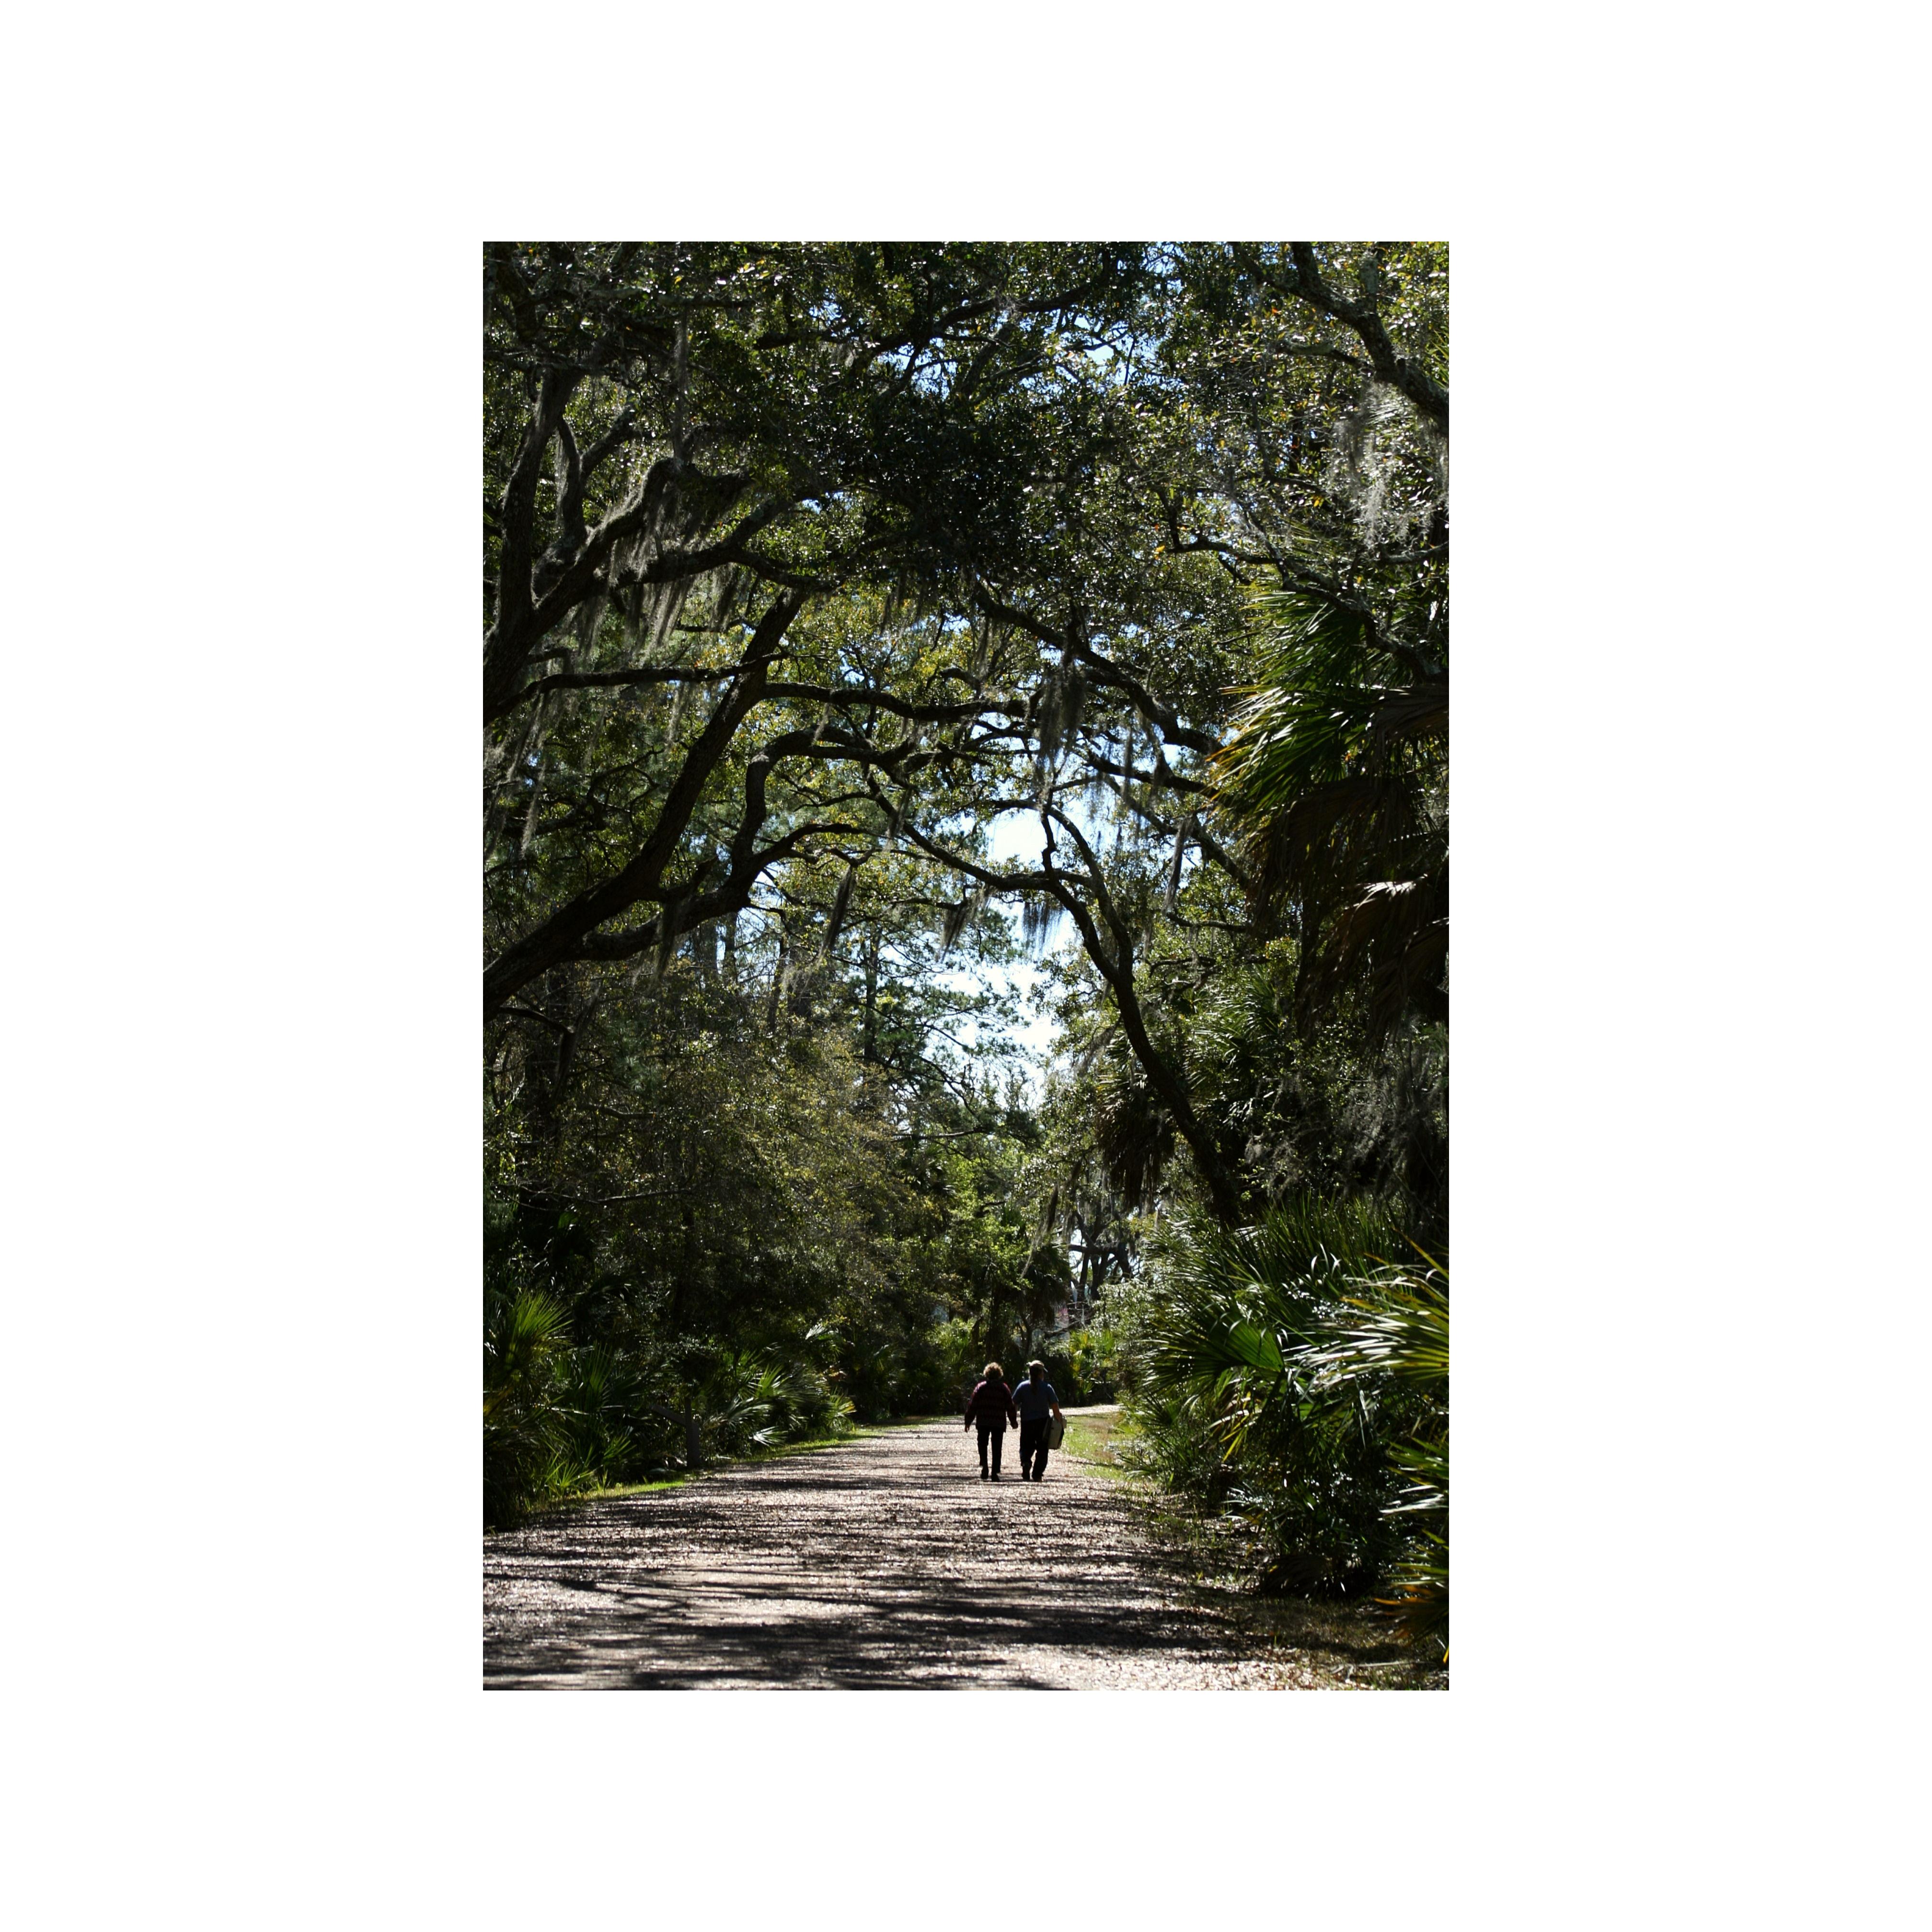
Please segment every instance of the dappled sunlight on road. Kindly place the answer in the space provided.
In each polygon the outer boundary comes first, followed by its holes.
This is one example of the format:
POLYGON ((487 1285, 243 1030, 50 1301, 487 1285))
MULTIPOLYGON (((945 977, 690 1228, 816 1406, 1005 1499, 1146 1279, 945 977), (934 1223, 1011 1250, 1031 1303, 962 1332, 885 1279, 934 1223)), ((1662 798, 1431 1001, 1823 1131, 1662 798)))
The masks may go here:
POLYGON ((1316 1680, 1291 1664, 1247 1655, 1234 1630, 1184 1604, 1184 1579, 1148 1537, 1118 1483, 1057 1454, 1042 1484, 981 1482, 973 1439, 956 1423, 934 1421, 836 1449, 727 1470, 670 1491, 592 1504, 486 1540, 484 1678, 495 1688, 1286 1688, 1316 1680))

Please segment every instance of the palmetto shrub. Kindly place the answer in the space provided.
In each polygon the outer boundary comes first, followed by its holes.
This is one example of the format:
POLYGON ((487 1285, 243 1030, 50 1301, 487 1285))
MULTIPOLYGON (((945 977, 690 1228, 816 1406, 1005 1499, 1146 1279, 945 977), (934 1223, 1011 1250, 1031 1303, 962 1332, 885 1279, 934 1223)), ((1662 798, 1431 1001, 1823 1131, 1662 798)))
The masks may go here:
POLYGON ((1211 1507, 1218 1507, 1227 1498, 1233 1474, 1208 1413, 1203 1412, 1196 1393, 1180 1388, 1142 1385, 1126 1401, 1134 1426, 1121 1444, 1122 1465, 1167 1488, 1211 1507))
POLYGON ((852 1403, 827 1378, 824 1372, 808 1361, 798 1360, 788 1364, 779 1376, 774 1392, 775 1416, 782 1441, 803 1441, 823 1438, 848 1430, 854 1414, 852 1403))
POLYGON ((1263 1544, 1263 1587, 1360 1594, 1380 1588, 1416 1630, 1447 1634, 1448 1288, 1447 1268, 1404 1242, 1398 1229, 1370 1208, 1302 1197, 1233 1234, 1202 1221, 1179 1223, 1143 1283, 1111 1301, 1138 1432, 1141 1466, 1171 1486, 1242 1517, 1263 1544))
POLYGON ((562 1379, 562 1420, 572 1463, 604 1485, 620 1483, 638 1474, 645 1453, 636 1424, 636 1378, 625 1358, 607 1344, 572 1350, 562 1379))
POLYGON ((485 1523, 503 1528, 519 1522, 542 1499, 582 1486, 592 1479, 573 1448, 572 1414, 566 1394, 571 1366, 566 1318, 558 1303, 540 1291, 525 1288, 497 1294, 486 1307, 483 1411, 484 1508, 485 1523))

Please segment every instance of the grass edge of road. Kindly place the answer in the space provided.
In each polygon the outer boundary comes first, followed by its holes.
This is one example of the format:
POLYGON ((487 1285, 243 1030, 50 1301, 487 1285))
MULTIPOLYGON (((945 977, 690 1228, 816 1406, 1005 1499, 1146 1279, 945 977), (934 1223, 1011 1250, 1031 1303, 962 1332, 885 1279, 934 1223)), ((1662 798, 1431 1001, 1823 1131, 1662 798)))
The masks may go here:
POLYGON ((1124 1480, 1128 1473, 1119 1460, 1113 1439, 1121 1414, 1118 1405, 1096 1413, 1064 1412, 1066 1428, 1060 1452, 1112 1480, 1124 1480))
MULTIPOLYGON (((708 1460, 698 1470, 676 1472, 655 1480, 588 1488, 548 1500, 534 1510, 526 1522, 601 1502, 632 1498, 676 1489, 730 1468, 765 1463, 824 1450, 844 1448, 896 1432, 948 1419, 941 1416, 910 1416, 880 1423, 857 1425, 843 1432, 780 1444, 734 1457, 722 1456, 708 1460)), ((486 1537, 507 1533, 497 1528, 486 1528, 486 1537)))

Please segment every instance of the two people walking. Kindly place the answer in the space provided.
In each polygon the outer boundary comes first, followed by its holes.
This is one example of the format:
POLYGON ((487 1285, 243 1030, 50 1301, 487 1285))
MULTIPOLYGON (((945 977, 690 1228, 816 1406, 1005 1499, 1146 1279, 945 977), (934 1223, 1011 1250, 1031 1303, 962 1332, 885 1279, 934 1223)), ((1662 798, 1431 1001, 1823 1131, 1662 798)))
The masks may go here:
POLYGON ((1021 1478, 1037 1481, 1043 1478, 1048 1456, 1050 1418, 1064 1419, 1052 1385, 1046 1380, 1044 1364, 1035 1360, 1028 1364, 1028 1375, 1016 1389, 1006 1384, 999 1363, 988 1363, 982 1379, 975 1385, 965 1408, 965 1427, 970 1430, 977 1426, 981 1480, 999 1480, 1004 1436, 1010 1420, 1020 1430, 1021 1478))

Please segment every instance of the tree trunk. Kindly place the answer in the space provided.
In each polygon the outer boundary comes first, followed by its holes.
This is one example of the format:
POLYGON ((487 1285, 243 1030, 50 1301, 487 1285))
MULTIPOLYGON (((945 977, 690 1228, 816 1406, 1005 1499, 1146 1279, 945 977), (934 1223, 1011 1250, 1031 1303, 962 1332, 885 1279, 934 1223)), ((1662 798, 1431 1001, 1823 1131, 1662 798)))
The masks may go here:
POLYGON ((876 1001, 879 952, 879 927, 875 924, 869 931, 866 958, 865 1002, 862 1058, 864 1064, 875 1064, 876 1001))
POLYGON ((785 628, 802 603, 801 595, 782 593, 762 618, 741 659, 738 682, 719 701, 711 718, 685 755, 650 833, 627 864, 614 875, 579 894, 503 951, 484 970, 484 1016, 491 1016, 524 986, 575 952, 587 934, 646 897, 658 896, 662 874, 679 845, 708 780, 722 761, 739 726, 760 699, 771 659, 782 642, 785 628))
POLYGON ((786 963, 786 936, 782 918, 779 923, 778 948, 765 1018, 765 1031, 768 1035, 776 1030, 786 963))

